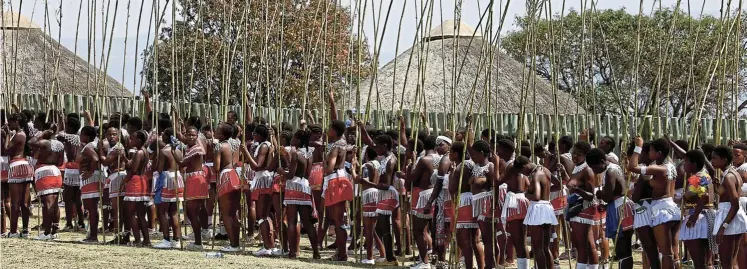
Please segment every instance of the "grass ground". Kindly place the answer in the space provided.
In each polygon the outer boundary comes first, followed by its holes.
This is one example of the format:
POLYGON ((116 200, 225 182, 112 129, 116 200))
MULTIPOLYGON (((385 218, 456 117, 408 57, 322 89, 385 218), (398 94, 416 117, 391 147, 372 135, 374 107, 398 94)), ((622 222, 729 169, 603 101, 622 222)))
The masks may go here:
MULTIPOLYGON (((30 239, 0 239, 0 268, 105 268, 109 269, 118 268, 207 268, 211 267, 232 268, 302 268, 306 269, 327 268, 364 268, 369 267, 354 263, 355 259, 352 255, 347 262, 335 262, 311 259, 311 250, 303 250, 303 246, 309 246, 308 239, 304 237, 301 241, 302 248, 299 259, 294 260, 283 258, 260 258, 252 256, 250 252, 260 248, 255 245, 246 247, 247 252, 240 254, 228 254, 219 259, 210 259, 205 257, 205 253, 211 251, 210 245, 206 243, 204 252, 191 251, 167 250, 98 244, 94 245, 81 244, 77 241, 85 237, 84 232, 61 232, 59 240, 43 242, 30 239)), ((634 258, 636 262, 635 268, 640 268, 640 253, 635 253, 634 258)), ((561 269, 572 269, 566 259, 561 262, 561 269)), ((335 253, 330 250, 323 250, 322 257, 329 257, 335 253)), ((31 217, 30 226, 34 227, 38 223, 36 217, 31 217)), ((216 251, 224 245, 224 241, 217 241, 215 247, 216 251)), ((30 237, 35 237, 38 232, 33 230, 30 237)), ((157 243, 159 238, 154 238, 152 242, 157 243)), ((111 240, 112 236, 107 236, 107 240, 111 240)), ((409 266, 411 262, 404 263, 409 266)), ((38 214, 35 209, 33 214, 38 214)))

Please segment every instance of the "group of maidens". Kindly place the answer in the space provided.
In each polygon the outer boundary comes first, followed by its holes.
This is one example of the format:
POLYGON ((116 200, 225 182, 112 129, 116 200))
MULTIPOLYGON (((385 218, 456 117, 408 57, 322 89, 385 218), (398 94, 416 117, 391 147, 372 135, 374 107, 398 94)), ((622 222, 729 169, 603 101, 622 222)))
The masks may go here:
POLYGON ((1 111, 2 136, 2 237, 28 237, 32 203, 41 206, 40 240, 55 240, 60 230, 87 230, 83 243, 98 243, 100 233, 114 235, 108 243, 159 248, 181 248, 201 250, 208 239, 225 241, 224 253, 242 251, 241 240, 262 242, 253 255, 298 258, 301 233, 307 234, 314 259, 320 259, 320 248, 337 249, 331 260, 347 262, 349 253, 362 248, 361 264, 391 266, 401 264, 397 257, 415 252, 412 268, 446 267, 448 259, 460 259, 466 268, 529 268, 530 258, 537 269, 557 268, 562 260, 575 259, 577 269, 610 267, 614 262, 622 269, 633 269, 633 250, 641 247, 643 268, 681 268, 685 262, 696 268, 747 268, 747 184, 746 143, 731 140, 727 145, 702 144, 691 148, 687 142, 666 137, 645 141, 638 136, 627 146, 608 136, 597 140, 593 130, 581 130, 578 141, 572 136, 553 137, 535 145, 486 129, 477 136, 469 117, 466 126, 440 134, 407 128, 401 116, 398 126, 383 130, 353 118, 339 119, 331 99, 330 123, 316 124, 310 115, 297 126, 269 122, 248 112, 243 123, 236 112, 228 111, 225 120, 213 126, 210 119, 151 111, 146 97, 146 112, 142 118, 116 112, 104 119, 98 115, 26 110, 1 111), (59 228, 61 203, 64 207, 65 228, 59 228), (192 234, 183 235, 181 225, 191 226, 192 234), (325 247, 326 236, 335 240, 325 247))

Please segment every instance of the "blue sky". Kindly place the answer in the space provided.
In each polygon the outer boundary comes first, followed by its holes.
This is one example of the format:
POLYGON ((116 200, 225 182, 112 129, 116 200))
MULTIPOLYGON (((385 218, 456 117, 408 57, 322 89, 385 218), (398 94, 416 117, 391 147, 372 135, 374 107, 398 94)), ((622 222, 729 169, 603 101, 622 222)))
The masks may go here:
MULTIPOLYGON (((160 10, 166 8, 165 25, 171 24, 171 4, 164 6, 165 0, 130 0, 129 25, 125 27, 128 12, 127 8, 128 0, 91 0, 97 2, 98 20, 104 16, 99 14, 105 9, 107 1, 111 1, 109 8, 110 25, 115 13, 117 17, 114 26, 114 35, 112 39, 110 63, 107 69, 110 76, 124 83, 126 87, 132 91, 139 88, 139 76, 140 68, 134 66, 135 59, 148 44, 146 40, 148 33, 148 18, 153 8, 153 1, 161 2, 160 10), (141 7, 141 3, 145 3, 142 12, 142 20, 140 28, 136 26, 141 7), (114 4, 119 1, 119 6, 115 11, 114 4), (135 42, 137 34, 141 34, 139 40, 135 42)), ((60 41, 62 45, 73 51, 75 47, 76 36, 75 31, 80 3, 83 2, 83 15, 80 25, 77 54, 86 59, 88 55, 88 28, 86 14, 86 3, 82 0, 24 0, 20 8, 21 14, 40 26, 44 25, 45 2, 48 6, 51 25, 49 34, 56 39, 60 33, 60 28, 56 22, 62 14, 61 26, 62 30, 60 41)), ((416 31, 417 21, 416 17, 420 15, 415 5, 420 5, 422 0, 360 0, 368 2, 368 7, 364 13, 366 18, 363 24, 364 31, 372 49, 374 26, 372 6, 378 18, 381 12, 381 22, 379 28, 383 28, 383 22, 389 2, 394 1, 379 58, 383 65, 396 56, 397 27, 404 8, 404 16, 399 48, 400 53, 410 47, 416 31)), ((463 0, 462 21, 473 27, 477 27, 480 15, 489 3, 489 0, 463 0)), ((454 19, 454 0, 435 0, 432 28, 436 27, 444 20, 454 19)), ((597 7, 601 9, 624 8, 629 12, 637 14, 639 10, 639 1, 629 0, 598 0, 597 7)), ((509 7, 503 33, 513 30, 513 17, 526 13, 525 2, 514 0, 509 7)), ((703 13, 718 16, 720 7, 720 1, 707 0, 703 13)), ((102 41, 102 24, 100 20, 97 25, 95 41, 97 56, 101 57, 102 41)), ((500 12, 506 0, 495 0, 494 18, 496 31, 500 12)), ((697 17, 701 11, 702 1, 691 0, 691 14, 697 17)), ((644 12, 649 13, 653 6, 658 7, 660 1, 644 0, 644 12)), ((5 10, 9 10, 11 4, 14 12, 19 12, 19 0, 13 0, 8 3, 3 1, 5 10)), ((566 10, 580 8, 582 0, 570 1, 566 0, 566 10)), ((551 0, 554 13, 559 12, 563 0, 551 0)), ((661 0, 661 6, 672 7, 676 5, 677 0, 661 0)), ((343 5, 357 7, 357 2, 353 0, 340 0, 343 5)), ((682 0, 682 6, 686 11, 688 0, 682 0)), ((151 43, 153 35, 151 27, 151 43)))

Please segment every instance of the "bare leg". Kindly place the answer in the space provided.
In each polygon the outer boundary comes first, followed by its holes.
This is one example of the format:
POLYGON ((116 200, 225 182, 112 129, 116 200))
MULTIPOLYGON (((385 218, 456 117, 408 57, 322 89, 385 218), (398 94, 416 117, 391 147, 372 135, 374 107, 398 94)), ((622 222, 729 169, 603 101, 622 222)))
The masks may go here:
POLYGON ((23 202, 21 205, 22 229, 23 230, 21 231, 28 232, 29 224, 29 220, 31 215, 30 204, 31 199, 30 192, 30 185, 29 183, 25 183, 20 185, 24 186, 23 187, 23 202))
POLYGON ((721 268, 737 268, 735 265, 736 259, 736 255, 738 251, 738 244, 741 239, 742 233, 737 235, 724 235, 722 241, 719 245, 719 256, 721 264, 721 268))
POLYGON ((374 260, 373 249, 374 241, 377 241, 376 238, 375 228, 376 224, 376 218, 368 217, 363 217, 363 230, 365 239, 364 242, 364 247, 366 251, 366 259, 370 260, 374 260))
POLYGON ((168 203, 169 210, 168 212, 170 220, 171 228, 173 230, 174 236, 173 240, 178 241, 182 238, 181 231, 180 223, 179 214, 177 210, 177 204, 175 203, 181 203, 179 201, 172 203, 168 203))
POLYGON ((576 247, 578 254, 577 259, 578 263, 595 265, 599 264, 599 257, 596 253, 597 250, 591 225, 584 224, 580 223, 572 222, 571 221, 572 235, 577 243, 576 247))
MULTIPOLYGON (((661 268, 676 268, 675 265, 678 261, 677 256, 676 258, 672 249, 671 242, 672 238, 670 225, 679 225, 679 222, 668 222, 653 227, 654 234, 654 238, 660 254, 662 255, 661 260, 661 268)), ((723 256, 722 258, 722 264, 723 262, 723 256)))
POLYGON ((148 229, 149 227, 148 223, 146 219, 146 215, 151 211, 149 206, 146 205, 146 202, 136 202, 136 211, 139 228, 143 236, 142 244, 145 246, 151 245, 150 237, 148 229))
POLYGON ((426 237, 429 237, 427 233, 429 220, 420 218, 415 216, 412 219, 413 228, 415 233, 423 236, 418 236, 414 239, 418 248, 418 253, 422 262, 425 263, 429 263, 429 257, 427 254, 428 249, 426 237))
POLYGON ((103 223, 103 227, 102 228, 104 233, 107 233, 114 230, 114 227, 111 222, 113 220, 110 218, 112 214, 112 205, 111 198, 109 198, 109 189, 105 188, 102 193, 103 193, 102 201, 103 205, 102 216, 103 223))
POLYGON ((43 211, 43 216, 42 214, 43 219, 42 226, 44 229, 44 234, 48 235, 52 233, 52 224, 56 215, 58 209, 57 202, 57 193, 53 193, 46 195, 40 197, 42 203, 43 211))
POLYGON ((486 221, 478 221, 482 237, 482 241, 484 246, 485 258, 485 264, 486 268, 495 268, 496 258, 495 252, 500 253, 500 246, 496 245, 495 234, 493 231, 492 220, 486 221))
POLYGON ((389 215, 378 215, 378 218, 376 222, 376 234, 380 236, 383 243, 384 250, 387 261, 395 261, 394 248, 393 244, 394 240, 393 235, 391 224, 392 224, 391 219, 389 215))
POLYGON ((326 230, 323 223, 321 222, 325 220, 325 210, 324 203, 321 190, 312 190, 312 193, 314 201, 314 205, 317 213, 317 217, 320 221, 320 223, 317 223, 317 227, 316 231, 319 245, 321 247, 322 242, 321 242, 325 235, 326 230))
POLYGON ((188 210, 185 212, 190 222, 194 235, 195 245, 202 245, 202 238, 201 233, 203 225, 202 222, 201 215, 204 215, 204 206, 205 200, 200 199, 198 200, 191 200, 186 202, 188 210))
POLYGON ((707 257, 706 253, 708 248, 708 240, 704 239, 697 240, 687 240, 683 241, 692 260, 695 268, 708 268, 706 261, 707 257))
POLYGON ((457 238, 456 242, 464 258, 465 268, 474 268, 473 249, 473 245, 472 238, 471 229, 456 229, 456 234, 457 238))
POLYGON ((260 231, 262 238, 264 248, 269 250, 275 248, 274 235, 272 221, 270 218, 270 211, 272 207, 272 199, 270 195, 260 195, 257 204, 257 216, 260 221, 260 231))
POLYGON ((300 236, 300 230, 298 226, 298 214, 297 205, 290 204, 286 206, 286 216, 288 223, 288 228, 286 231, 286 238, 288 241, 289 247, 289 251, 288 258, 297 258, 299 254, 300 236))
POLYGON ((159 225, 164 239, 166 240, 170 240, 170 228, 168 216, 169 214, 169 203, 165 202, 163 202, 157 205, 159 225))
POLYGON ((234 191, 219 197, 219 201, 222 219, 226 229, 231 247, 239 247, 239 223, 238 219, 237 212, 239 208, 240 198, 240 191, 234 191))
POLYGON ((84 205, 85 209, 89 211, 88 217, 89 215, 89 232, 88 237, 84 240, 88 242, 97 242, 99 218, 99 214, 98 209, 99 198, 91 198, 83 200, 84 205))
POLYGON ((346 230, 341 227, 344 225, 343 219, 344 219, 345 208, 346 202, 340 202, 326 208, 329 215, 330 224, 335 226, 335 236, 336 234, 335 242, 337 246, 337 254, 336 261, 347 261, 347 254, 345 246, 344 248, 347 238, 347 234, 346 230))
POLYGON ((473 252, 477 261, 477 269, 481 269, 485 268, 485 263, 484 248, 482 243, 480 239, 481 237, 480 230, 478 229, 468 229, 471 233, 471 240, 473 252))
POLYGON ((624 231, 620 234, 615 242, 615 254, 619 264, 620 269, 633 269, 632 246, 632 240, 633 230, 629 231, 624 231))
POLYGON ((660 261, 658 255, 659 251, 653 236, 653 229, 648 226, 644 226, 636 229, 637 237, 640 241, 643 249, 643 255, 646 259, 644 260, 647 261, 650 268, 660 268, 660 261))
POLYGON ((129 212, 126 221, 130 222, 130 226, 132 227, 132 233, 134 237, 134 244, 141 244, 141 231, 144 235, 148 233, 147 229, 142 231, 139 225, 137 213, 138 213, 137 208, 137 203, 143 203, 141 202, 132 201, 128 201, 124 203, 125 211, 129 212))

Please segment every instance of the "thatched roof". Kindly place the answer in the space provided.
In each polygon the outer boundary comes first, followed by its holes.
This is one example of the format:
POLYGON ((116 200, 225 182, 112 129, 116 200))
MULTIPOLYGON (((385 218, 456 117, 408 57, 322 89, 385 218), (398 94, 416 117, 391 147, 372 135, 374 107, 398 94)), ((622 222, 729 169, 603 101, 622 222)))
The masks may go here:
MULTIPOLYGON (((100 79, 103 72, 76 55, 45 33, 39 26, 22 16, 18 19, 18 15, 10 12, 4 12, 0 35, 0 57, 4 57, 5 68, 0 68, 0 85, 4 91, 13 85, 13 79, 16 84, 15 93, 40 93, 47 94, 57 77, 60 94, 95 95, 97 77, 100 79), (55 68, 59 58, 59 68, 55 77, 55 68), (90 82, 86 81, 88 76, 90 82)), ((106 96, 133 96, 129 89, 122 90, 122 84, 109 76, 104 76, 106 82, 99 91, 99 94, 106 96)))
MULTIPOLYGON (((492 68, 491 103, 492 111, 496 113, 518 113, 520 109, 520 94, 522 90, 522 75, 525 66, 498 49, 494 49, 495 59, 491 67, 487 62, 483 63, 483 70, 479 70, 481 58, 485 61, 490 61, 485 40, 479 36, 472 38, 474 28, 461 24, 459 32, 455 34, 453 21, 448 21, 433 29, 423 41, 426 49, 422 52, 427 54, 427 66, 425 66, 425 80, 423 84, 427 110, 433 112, 451 112, 452 76, 454 69, 458 69, 465 60, 461 75, 456 86, 456 112, 468 112, 471 101, 470 94, 475 84, 474 112, 485 112, 488 101, 486 71, 488 67, 492 68), (455 65, 453 55, 458 43, 458 57, 455 65), (487 51, 480 55, 484 45, 487 51), (479 73, 476 85, 475 80, 479 73)), ((414 109, 416 91, 418 83, 418 54, 421 43, 397 56, 396 60, 391 61, 378 70, 378 76, 372 87, 371 102, 372 109, 390 110, 394 99, 394 110, 399 109, 402 92, 404 87, 404 108, 414 109), (411 53, 414 53, 409 72, 406 72, 411 53), (396 77, 393 73, 396 67, 396 77)), ((553 92, 550 82, 537 76, 536 83, 537 114, 554 114, 553 92)), ((560 114, 576 114, 578 106, 574 99, 569 97, 568 93, 558 92, 558 109, 560 114)), ((361 106, 365 108, 371 79, 361 82, 361 106)), ((530 87, 527 102, 527 113, 533 113, 533 93, 530 87)), ((355 107, 355 96, 348 103, 350 108, 355 107)), ((579 113, 584 113, 584 109, 578 109, 579 113)))

